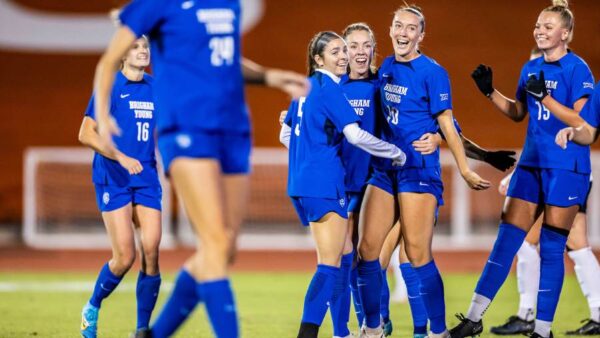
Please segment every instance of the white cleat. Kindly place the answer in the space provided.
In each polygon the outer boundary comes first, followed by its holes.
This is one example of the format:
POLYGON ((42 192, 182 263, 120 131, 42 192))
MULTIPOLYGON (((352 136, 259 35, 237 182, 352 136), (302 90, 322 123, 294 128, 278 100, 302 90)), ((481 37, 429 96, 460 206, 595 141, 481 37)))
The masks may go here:
POLYGON ((359 338, 384 338, 384 333, 382 328, 381 327, 374 329, 368 328, 365 326, 363 326, 360 333, 359 338))
POLYGON ((431 332, 430 333, 428 336, 428 338, 451 338, 451 336, 448 330, 445 331, 439 334, 435 334, 431 332))

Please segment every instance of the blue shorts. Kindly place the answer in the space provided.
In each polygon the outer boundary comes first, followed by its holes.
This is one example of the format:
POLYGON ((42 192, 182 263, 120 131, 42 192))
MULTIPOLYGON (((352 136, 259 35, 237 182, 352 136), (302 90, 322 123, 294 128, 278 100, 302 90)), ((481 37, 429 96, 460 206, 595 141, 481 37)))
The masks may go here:
POLYGON ((291 197, 292 203, 303 225, 308 226, 310 222, 314 222, 320 220, 325 215, 330 212, 334 212, 341 216, 342 218, 347 219, 347 198, 333 199, 323 198, 301 197, 291 197))
POLYGON ((205 158, 216 159, 220 164, 222 173, 227 174, 249 174, 250 164, 251 136, 249 132, 227 132, 213 131, 209 132, 196 131, 194 132, 170 132, 162 134, 158 136, 158 146, 167 176, 172 161, 176 158, 180 157, 195 158, 205 158))
POLYGON ((546 168, 537 168, 518 165, 510 181, 507 193, 507 197, 518 198, 533 203, 561 207, 570 207, 575 205, 584 206, 590 186, 590 175, 575 172, 570 170, 546 168))
POLYGON ((439 207, 444 204, 443 197, 443 184, 441 178, 441 171, 440 167, 428 167, 424 168, 406 168, 398 170, 392 170, 384 171, 375 169, 368 183, 385 191, 392 195, 404 192, 425 193, 431 194, 436 198, 439 207))
POLYGON ((161 186, 133 187, 95 184, 96 198, 98 207, 101 212, 109 212, 123 207, 130 203, 133 205, 141 205, 161 211, 162 190, 161 186))
POLYGON ((347 212, 350 213, 356 213, 360 212, 361 207, 365 192, 364 188, 363 191, 359 192, 348 192, 346 193, 348 200, 348 205, 347 212))

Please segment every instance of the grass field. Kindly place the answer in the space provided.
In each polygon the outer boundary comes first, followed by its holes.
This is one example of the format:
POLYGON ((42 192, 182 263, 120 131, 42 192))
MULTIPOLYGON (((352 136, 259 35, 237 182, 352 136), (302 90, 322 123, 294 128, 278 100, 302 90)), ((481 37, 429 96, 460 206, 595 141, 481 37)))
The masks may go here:
MULTIPOLYGON (((79 337, 80 309, 89 297, 95 276, 91 274, 46 274, 24 273, 0 273, 0 337, 79 337)), ((295 337, 299 323, 304 293, 311 276, 306 273, 238 273, 233 276, 242 328, 242 336, 247 338, 262 337, 295 337)), ((135 325, 135 274, 131 273, 116 292, 103 303, 99 324, 99 337, 127 337, 135 325)), ((563 336, 562 332, 579 325, 579 321, 588 316, 587 304, 573 275, 566 277, 554 327, 555 338, 563 336)), ((448 325, 456 324, 454 313, 466 311, 477 277, 473 274, 445 274, 444 279, 445 283, 448 325)), ((510 277, 492 305, 485 318, 486 332, 492 324, 499 324, 516 310, 518 300, 515 279, 510 277)), ((203 311, 200 306, 178 333, 177 337, 212 337, 203 311)), ((412 337, 410 314, 407 304, 391 304, 392 319, 395 328, 392 337, 412 337)), ((322 328, 320 337, 332 337, 331 324, 328 316, 322 328)), ((173 274, 163 275, 163 285, 168 289, 173 279, 173 274)), ((160 310, 168 292, 162 290, 155 314, 160 310)), ((356 320, 352 313, 350 327, 356 333, 356 320)), ((482 337, 492 336, 485 333, 482 337)))

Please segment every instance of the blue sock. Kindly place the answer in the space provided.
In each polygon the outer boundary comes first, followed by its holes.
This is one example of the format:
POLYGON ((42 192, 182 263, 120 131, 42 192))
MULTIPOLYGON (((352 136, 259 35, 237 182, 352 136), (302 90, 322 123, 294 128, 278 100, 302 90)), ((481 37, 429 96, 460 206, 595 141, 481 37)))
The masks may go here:
POLYGON ((389 286, 387 278, 387 269, 381 269, 382 281, 381 295, 380 304, 380 314, 384 321, 384 322, 388 322, 390 317, 389 311, 390 293, 389 286))
POLYGON ((144 272, 140 271, 138 277, 136 290, 137 308, 137 329, 144 328, 148 328, 152 312, 155 306, 157 299, 161 283, 161 278, 160 274, 153 276, 146 275, 144 272))
POLYGON ((498 234, 492 251, 476 286, 475 293, 479 294, 492 300, 506 279, 510 271, 514 257, 525 239, 526 233, 525 231, 511 224, 502 222, 499 227, 498 234))
POLYGON ((540 282, 537 301, 537 315, 536 319, 551 322, 553 321, 562 288, 564 277, 564 254, 566 243, 568 236, 568 230, 560 229, 544 224, 542 227, 540 237, 540 251, 541 263, 540 282))
POLYGON ((184 321, 194 309, 199 301, 196 290, 196 281, 190 273, 182 269, 177 276, 173 290, 169 298, 163 307, 159 316, 155 321, 151 330, 154 338, 170 337, 184 321))
POLYGON ((117 276, 112 273, 109 268, 109 264, 107 262, 100 271, 96 281, 92 296, 89 301, 90 304, 98 308, 100 308, 103 300, 111 294, 118 285, 122 279, 122 276, 117 276))
POLYGON ((205 304, 207 314, 210 320, 213 331, 217 338, 237 338, 239 335, 239 327, 235 302, 232 289, 228 278, 219 280, 207 281, 198 283, 196 289, 199 298, 203 300, 205 304))
POLYGON ((339 337, 347 337, 350 333, 348 326, 350 307, 350 275, 355 252, 350 253, 342 256, 340 269, 332 297, 330 309, 333 325, 333 335, 339 337))
POLYGON ((358 264, 358 279, 357 283, 359 290, 366 322, 366 326, 369 328, 376 328, 380 326, 380 306, 382 282, 381 268, 379 259, 371 261, 366 261, 360 260, 358 264))
POLYGON ((444 289, 442 278, 435 264, 434 259, 432 261, 420 267, 414 267, 414 270, 419 279, 420 285, 420 295, 424 303, 428 318, 430 322, 430 329, 435 334, 440 334, 446 330, 445 317, 445 312, 444 289))
POLYGON ((414 334, 427 334, 427 323, 428 321, 427 314, 423 300, 420 295, 420 285, 419 278, 410 263, 400 264, 400 269, 407 288, 408 299, 411 311, 413 322, 414 334))
POLYGON ((350 281, 352 297, 353 301, 354 308, 359 328, 362 324, 364 320, 364 312, 362 308, 362 303, 360 299, 360 295, 357 284, 358 274, 358 270, 355 266, 351 271, 351 277, 350 281))
POLYGON ((319 264, 313 277, 309 285, 305 296, 302 319, 302 323, 310 323, 320 326, 327 311, 328 305, 332 298, 335 282, 341 270, 337 267, 319 264))

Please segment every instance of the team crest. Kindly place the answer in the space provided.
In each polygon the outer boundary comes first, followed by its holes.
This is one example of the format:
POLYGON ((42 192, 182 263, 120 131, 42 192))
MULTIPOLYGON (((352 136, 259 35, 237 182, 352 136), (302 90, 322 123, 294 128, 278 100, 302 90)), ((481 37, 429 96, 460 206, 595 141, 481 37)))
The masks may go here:
POLYGON ((176 137, 176 142, 180 148, 184 148, 182 149, 188 148, 190 147, 192 142, 191 137, 187 134, 178 134, 176 137))
POLYGON ((105 205, 107 205, 108 204, 110 200, 110 196, 108 192, 105 192, 102 197, 102 200, 105 205))
POLYGON ((345 199, 343 198, 342 197, 339 201, 340 206, 343 208, 345 205, 345 199))

